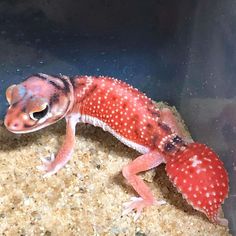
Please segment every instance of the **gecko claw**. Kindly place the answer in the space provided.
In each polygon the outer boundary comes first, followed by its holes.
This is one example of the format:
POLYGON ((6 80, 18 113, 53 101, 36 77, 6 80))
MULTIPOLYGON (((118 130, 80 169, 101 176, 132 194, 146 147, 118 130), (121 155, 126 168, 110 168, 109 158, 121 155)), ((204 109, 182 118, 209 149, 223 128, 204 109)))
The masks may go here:
POLYGON ((155 200, 154 202, 147 201, 140 197, 131 197, 131 201, 123 203, 124 208, 125 208, 122 213, 122 216, 126 215, 133 211, 135 211, 136 212, 134 216, 134 221, 137 221, 141 214, 142 210, 146 207, 153 205, 161 205, 166 204, 166 201, 164 200, 158 200, 160 201, 155 200))
POLYGON ((157 201, 157 199, 154 203, 154 205, 160 206, 161 205, 165 205, 167 202, 165 200, 161 200, 157 201))
POLYGON ((40 171, 45 171, 45 166, 41 165, 40 166, 36 166, 36 169, 40 171))
POLYGON ((122 216, 126 215, 133 211, 134 209, 136 212, 134 217, 134 221, 135 221, 140 217, 142 209, 139 207, 141 206, 140 203, 144 200, 140 197, 131 197, 130 201, 123 203, 124 208, 125 208, 122 213, 122 216))
POLYGON ((45 158, 41 157, 40 160, 42 161, 42 165, 35 167, 40 171, 47 172, 42 176, 45 178, 49 177, 54 174, 58 171, 58 168, 57 167, 53 165, 55 159, 55 155, 53 154, 51 154, 49 158, 47 157, 45 158))
POLYGON ((42 176, 44 177, 42 178, 47 178, 51 176, 57 172, 58 171, 53 171, 55 170, 48 172, 42 176))
POLYGON ((43 165, 39 166, 36 166, 36 168, 40 171, 46 172, 43 176, 43 178, 47 178, 51 176, 56 173, 57 173, 58 169, 57 168, 51 169, 53 170, 48 171, 47 167, 43 165))
POLYGON ((55 156, 53 153, 49 156, 51 157, 45 157, 47 158, 42 157, 39 159, 43 162, 41 163, 47 164, 51 163, 55 160, 55 156))
POLYGON ((143 199, 144 198, 138 197, 131 197, 130 201, 128 202, 123 203, 124 208, 125 208, 122 213, 122 216, 126 215, 135 210, 134 221, 137 221, 140 216, 143 209, 144 208, 148 206, 153 205, 153 203, 143 199))

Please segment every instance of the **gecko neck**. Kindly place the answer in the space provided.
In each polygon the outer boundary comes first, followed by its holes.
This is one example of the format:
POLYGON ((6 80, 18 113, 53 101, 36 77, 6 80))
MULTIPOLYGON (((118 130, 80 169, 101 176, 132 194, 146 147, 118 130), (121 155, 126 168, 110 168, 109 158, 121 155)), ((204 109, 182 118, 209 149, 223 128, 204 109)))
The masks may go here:
POLYGON ((71 78, 63 75, 64 76, 60 76, 67 81, 69 86, 68 99, 69 103, 66 111, 65 112, 64 116, 62 117, 64 117, 70 113, 73 108, 75 101, 74 92, 74 88, 73 83, 71 78))

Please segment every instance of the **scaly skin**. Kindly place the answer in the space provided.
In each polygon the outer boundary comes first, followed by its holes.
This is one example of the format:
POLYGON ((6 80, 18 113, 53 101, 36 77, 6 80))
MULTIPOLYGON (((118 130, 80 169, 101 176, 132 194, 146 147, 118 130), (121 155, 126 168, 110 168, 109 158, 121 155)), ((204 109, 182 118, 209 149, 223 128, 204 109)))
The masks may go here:
POLYGON ((125 214, 133 210, 137 211, 136 218, 140 215, 143 208, 154 204, 163 204, 165 201, 157 201, 145 183, 137 174, 155 167, 166 162, 166 172, 170 179, 189 204, 198 210, 206 214, 210 221, 223 225, 227 225, 227 220, 219 217, 220 208, 228 194, 228 176, 223 164, 215 153, 205 145, 193 142, 183 135, 178 128, 172 113, 165 109, 161 110, 157 109, 152 101, 136 89, 121 81, 107 77, 76 76, 72 79, 65 76, 51 76, 43 74, 38 74, 30 77, 20 84, 9 87, 5 94, 10 105, 5 118, 5 126, 11 131, 17 133, 25 133, 35 131, 65 118, 67 124, 65 141, 54 159, 53 155, 50 160, 42 159, 43 165, 38 168, 45 171, 47 176, 55 173, 63 167, 71 158, 75 141, 75 127, 78 122, 88 123, 98 126, 111 133, 122 142, 143 154, 123 168, 122 172, 124 176, 140 197, 131 199, 132 201, 126 204, 125 214))

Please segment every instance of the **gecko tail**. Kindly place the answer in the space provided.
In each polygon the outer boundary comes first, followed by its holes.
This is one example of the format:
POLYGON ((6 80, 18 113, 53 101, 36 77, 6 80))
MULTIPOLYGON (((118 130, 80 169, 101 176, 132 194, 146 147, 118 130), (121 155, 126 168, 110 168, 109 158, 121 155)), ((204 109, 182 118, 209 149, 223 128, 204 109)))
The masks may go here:
POLYGON ((196 209, 204 213, 212 222, 223 225, 227 225, 227 220, 219 217, 219 210, 221 206, 228 194, 229 189, 228 176, 223 164, 223 163, 215 152, 204 144, 196 143, 190 143, 182 150, 181 150, 167 160, 166 169, 167 174, 174 185, 187 201, 191 205, 196 209))

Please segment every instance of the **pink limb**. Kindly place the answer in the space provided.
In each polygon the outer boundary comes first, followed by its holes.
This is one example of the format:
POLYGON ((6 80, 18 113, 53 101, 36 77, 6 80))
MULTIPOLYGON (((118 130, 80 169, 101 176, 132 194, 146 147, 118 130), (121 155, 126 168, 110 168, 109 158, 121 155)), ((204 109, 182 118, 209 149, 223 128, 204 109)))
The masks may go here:
POLYGON ((143 209, 144 208, 151 205, 161 205, 166 203, 163 200, 159 201, 155 200, 155 199, 152 193, 148 187, 144 182, 137 174, 144 171, 151 169, 165 162, 164 158, 162 156, 159 152, 155 150, 141 156, 140 156, 122 169, 123 176, 125 177, 128 182, 134 189, 139 195, 140 197, 136 198, 136 197, 131 198, 131 201, 124 204, 125 208, 124 212, 123 210, 123 215, 127 214, 134 210, 136 211, 136 216, 135 214, 134 220, 137 220, 141 213, 143 209))
POLYGON ((75 142, 75 128, 77 123, 77 119, 74 118, 76 117, 68 117, 70 118, 66 118, 66 136, 63 144, 56 156, 56 159, 52 153, 50 160, 47 159, 49 158, 41 158, 43 164, 42 166, 38 166, 38 170, 45 171, 46 173, 43 177, 47 177, 52 175, 56 173, 67 164, 67 162, 71 159, 75 142))
POLYGON ((218 213, 216 217, 216 223, 223 226, 228 227, 228 220, 224 218, 221 216, 223 213, 222 207, 220 207, 218 211, 218 213))

